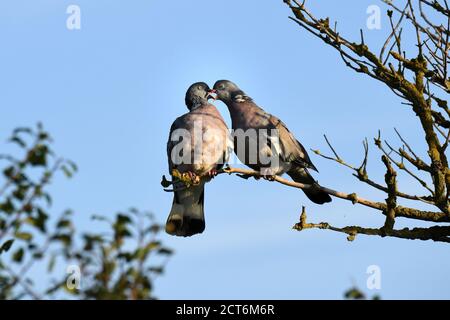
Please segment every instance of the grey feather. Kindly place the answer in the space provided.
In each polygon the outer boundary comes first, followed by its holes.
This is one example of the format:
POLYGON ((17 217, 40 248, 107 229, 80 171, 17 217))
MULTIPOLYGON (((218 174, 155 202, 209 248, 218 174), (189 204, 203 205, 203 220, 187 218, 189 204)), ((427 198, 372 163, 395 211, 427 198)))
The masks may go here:
MULTIPOLYGON (((258 134, 257 139, 248 138, 248 144, 255 144, 258 151, 256 164, 250 162, 251 155, 247 153, 253 146, 245 147, 245 153, 243 156, 237 149, 236 136, 235 139, 235 151, 242 162, 255 170, 260 170, 265 169, 266 165, 260 161, 266 153, 270 153, 274 159, 279 159, 280 163, 276 166, 270 168, 272 174, 279 175, 287 173, 296 181, 304 183, 316 183, 307 169, 317 171, 306 150, 281 120, 265 111, 261 108, 246 94, 235 84, 227 80, 219 80, 213 87, 217 94, 217 98, 225 103, 229 110, 232 122, 233 130, 240 129, 244 131, 251 129, 255 129, 259 132, 273 130, 277 135, 277 139, 267 139, 267 141, 259 141, 260 137, 258 134), (273 144, 278 139, 278 144, 274 149, 273 144), (266 148, 263 146, 266 142, 266 148)), ((331 201, 331 198, 325 193, 318 190, 305 192, 312 201, 320 204, 331 201)))
MULTIPOLYGON (((228 128, 216 107, 208 103, 207 96, 209 89, 206 84, 198 83, 191 86, 186 95, 186 104, 191 111, 175 120, 171 127, 167 147, 168 165, 170 173, 176 168, 180 173, 191 172, 199 176, 205 176, 212 170, 219 169, 228 161, 232 146, 228 128), (180 156, 177 153, 180 147, 191 152, 187 155, 188 161, 174 161, 184 159, 184 154, 180 156), (190 139, 180 138, 174 134, 178 131, 190 134, 190 139)), ((191 236, 198 233, 202 233, 205 228, 204 210, 205 180, 198 185, 183 189, 184 185, 180 182, 174 185, 174 189, 181 189, 175 191, 172 207, 166 225, 166 231, 170 234, 180 236, 191 236)))

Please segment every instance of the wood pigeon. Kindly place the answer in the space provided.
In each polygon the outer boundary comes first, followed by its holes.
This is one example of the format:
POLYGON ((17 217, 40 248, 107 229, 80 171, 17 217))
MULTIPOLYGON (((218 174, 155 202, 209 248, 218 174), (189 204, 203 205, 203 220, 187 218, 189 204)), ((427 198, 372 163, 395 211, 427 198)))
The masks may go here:
POLYGON ((172 207, 166 225, 166 232, 172 235, 188 237, 203 232, 205 228, 204 207, 204 185, 214 177, 219 169, 223 167, 228 160, 232 149, 232 143, 228 127, 216 107, 208 102, 210 88, 206 83, 198 82, 190 86, 186 94, 185 102, 189 112, 176 119, 171 126, 167 149, 169 169, 173 179, 174 195, 172 207), (187 187, 185 183, 172 176, 174 168, 181 174, 188 174, 192 181, 198 182, 187 187))
MULTIPOLYGON (((280 175, 287 173, 294 181, 306 184, 315 184, 316 182, 307 169, 317 171, 310 159, 305 149, 280 119, 266 112, 261 108, 233 82, 226 80, 221 80, 216 82, 211 93, 216 93, 216 99, 220 100, 226 104, 230 112, 234 134, 234 149, 240 161, 267 176, 280 175), (244 139, 240 139, 239 135, 245 135, 244 139), (271 160, 269 164, 267 158, 271 160)), ((327 193, 317 189, 303 191, 312 202, 319 204, 327 203, 333 201, 327 193)))

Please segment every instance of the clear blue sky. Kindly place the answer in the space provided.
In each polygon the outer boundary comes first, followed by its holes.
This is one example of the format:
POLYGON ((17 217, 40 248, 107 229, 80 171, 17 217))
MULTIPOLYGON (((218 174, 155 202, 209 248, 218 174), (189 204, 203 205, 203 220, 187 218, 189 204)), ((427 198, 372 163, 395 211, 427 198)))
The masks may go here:
MULTIPOLYGON (((15 126, 30 126, 41 120, 55 138, 55 150, 79 164, 80 171, 72 181, 57 180, 53 186, 55 215, 67 207, 75 209, 79 228, 87 230, 94 227, 89 218, 93 213, 112 214, 132 206, 152 211, 164 223, 171 205, 171 194, 164 193, 159 184, 161 175, 167 173, 165 146, 171 121, 185 112, 184 99, 185 90, 192 82, 205 81, 212 85, 215 80, 226 78, 234 81, 268 111, 280 117, 307 148, 327 149, 321 135, 328 134, 343 157, 358 164, 362 156, 361 139, 374 137, 379 129, 394 143, 398 144, 392 128, 397 127, 424 155, 423 142, 414 116, 387 88, 345 68, 337 54, 287 19, 289 12, 281 0, 263 1, 258 0, 128 1, 106 0, 6 0, 0 2, 0 111, 0 137, 5 138, 15 126), (73 31, 66 30, 66 8, 71 3, 81 7, 82 30, 73 31)), ((309 203, 302 192, 273 183, 246 181, 237 178, 220 176, 207 186, 206 197, 207 229, 203 235, 187 239, 163 235, 163 240, 177 251, 163 276, 157 280, 155 294, 161 298, 197 299, 232 298, 304 299, 313 298, 338 299, 354 283, 370 294, 379 293, 384 298, 450 298, 450 259, 448 244, 360 236, 350 244, 343 235, 327 231, 310 230, 299 233, 291 229, 298 217, 302 204, 307 206, 310 220, 317 222, 325 220, 339 226, 351 225, 380 226, 384 220, 378 212, 337 200, 331 205, 320 206, 309 203), (374 264, 380 266, 382 274, 382 291, 370 292, 365 288, 367 267, 374 264)), ((373 0, 347 1, 321 1, 313 7, 316 13, 338 18, 341 32, 359 38, 359 28, 365 28, 367 6, 378 2, 373 0)), ((384 196, 358 183, 347 170, 311 154, 320 172, 316 176, 322 184, 347 192, 357 192, 366 197, 383 201, 384 196)), ((367 43, 378 46, 388 31, 388 21, 383 18, 381 30, 365 31, 367 43)), ((378 152, 372 148, 370 174, 379 181, 383 181, 383 171, 378 152)), ((401 189, 408 191, 418 190, 406 176, 400 178, 401 189)), ((216 104, 228 120, 228 111, 222 103, 216 104)), ((400 219, 397 226, 407 226, 400 219)))

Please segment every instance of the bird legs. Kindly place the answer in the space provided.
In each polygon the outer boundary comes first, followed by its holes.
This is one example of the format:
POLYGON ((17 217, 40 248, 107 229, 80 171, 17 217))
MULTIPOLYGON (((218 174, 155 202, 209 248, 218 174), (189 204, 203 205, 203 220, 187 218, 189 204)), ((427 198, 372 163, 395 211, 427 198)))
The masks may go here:
POLYGON ((218 174, 218 170, 215 168, 211 170, 207 173, 207 176, 211 179, 215 178, 218 174))

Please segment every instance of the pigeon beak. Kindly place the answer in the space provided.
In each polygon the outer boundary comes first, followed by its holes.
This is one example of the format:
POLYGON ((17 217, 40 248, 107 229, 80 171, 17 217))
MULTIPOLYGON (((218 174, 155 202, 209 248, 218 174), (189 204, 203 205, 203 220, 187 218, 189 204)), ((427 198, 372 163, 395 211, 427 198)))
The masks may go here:
POLYGON ((217 100, 217 91, 214 89, 213 89, 209 91, 207 97, 208 100, 211 99, 215 100, 213 101, 217 100))

